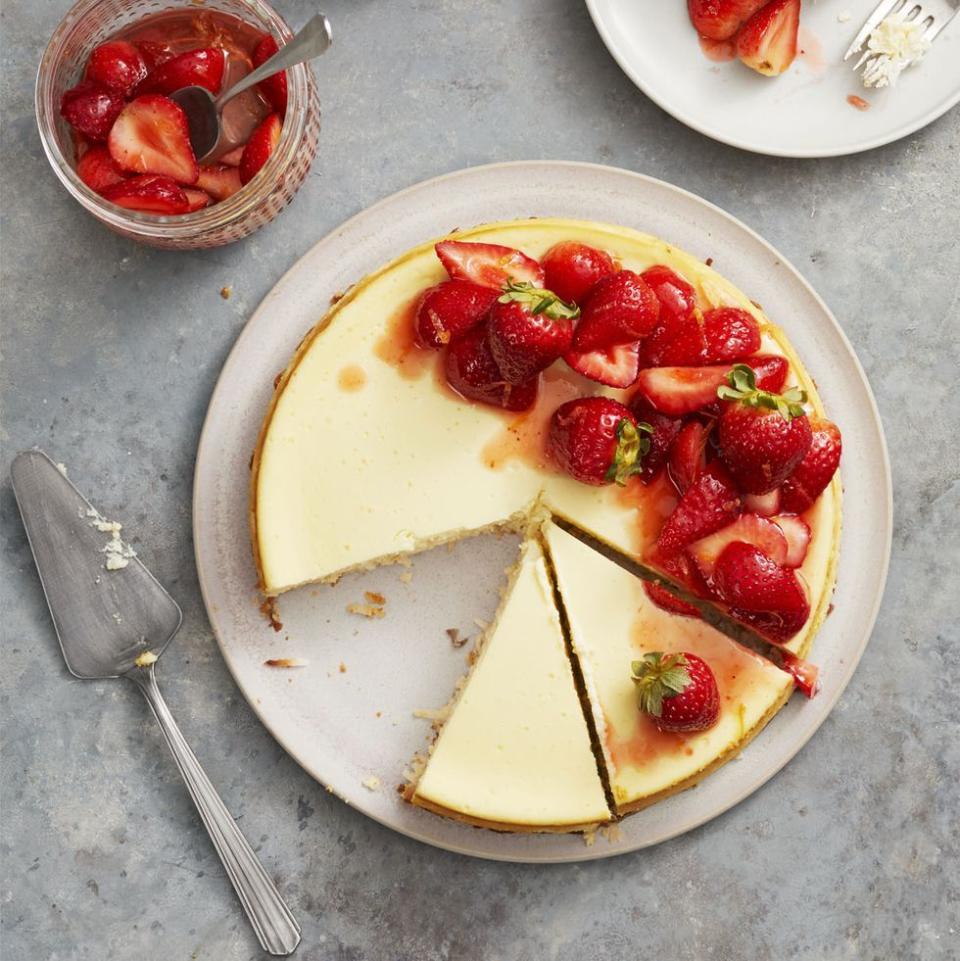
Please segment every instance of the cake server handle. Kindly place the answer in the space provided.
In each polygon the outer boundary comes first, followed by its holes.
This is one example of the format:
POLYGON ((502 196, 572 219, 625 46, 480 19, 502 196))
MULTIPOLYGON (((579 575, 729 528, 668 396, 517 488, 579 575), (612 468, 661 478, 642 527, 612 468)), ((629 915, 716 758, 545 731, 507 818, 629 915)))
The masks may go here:
POLYGON ((144 695, 161 727, 162 732, 211 839, 263 949, 274 957, 291 955, 301 941, 300 927, 275 886, 219 796, 181 732, 160 692, 152 664, 144 668, 135 668, 125 675, 134 682, 144 695))

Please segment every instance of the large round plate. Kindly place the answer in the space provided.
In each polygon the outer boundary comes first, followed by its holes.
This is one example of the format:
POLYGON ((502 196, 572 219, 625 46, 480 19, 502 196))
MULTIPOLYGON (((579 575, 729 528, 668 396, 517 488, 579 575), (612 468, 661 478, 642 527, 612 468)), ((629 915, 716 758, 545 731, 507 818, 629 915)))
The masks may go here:
POLYGON ((884 438, 871 392, 851 347, 823 302, 783 258, 749 229, 709 203, 677 188, 624 170, 576 163, 528 162, 477 167, 419 184, 376 204, 326 236, 283 277, 250 320, 225 364, 211 401, 199 446, 194 489, 194 530, 197 565, 205 603, 225 659, 245 697, 274 736, 309 773, 350 804, 396 830, 440 847, 494 859, 534 862, 592 859, 630 851, 680 834, 727 810, 762 785, 799 750, 827 716, 852 674, 872 629, 884 585, 891 539, 891 490, 884 438), (814 701, 795 697, 736 763, 728 764, 691 791, 671 798, 623 821, 618 839, 587 846, 579 836, 507 835, 457 824, 401 802, 395 789, 412 754, 425 748, 430 728, 413 710, 442 706, 465 668, 467 648, 453 649, 445 629, 476 635, 475 618, 491 618, 506 567, 515 560, 515 538, 477 537, 415 558, 411 569, 391 567, 344 578, 338 585, 300 589, 280 599, 283 630, 275 634, 259 611, 248 533, 248 466, 276 374, 283 369, 304 333, 325 311, 333 295, 406 249, 458 226, 535 215, 592 219, 626 225, 661 236, 713 263, 781 323, 817 380, 823 400, 843 430, 846 495, 836 608, 815 641, 814 656, 823 668, 824 688, 814 701), (386 595, 387 618, 372 621, 345 612, 346 604, 363 600, 364 589, 386 595), (309 665, 293 670, 265 667, 265 659, 303 657, 309 665))
POLYGON ((801 54, 785 75, 767 79, 735 62, 711 62, 700 49, 683 0, 586 0, 600 37, 623 70, 646 95, 684 124, 718 141, 763 154, 792 157, 824 157, 855 153, 895 141, 936 120, 960 100, 960 18, 942 32, 922 62, 903 73, 894 89, 866 90, 841 57, 879 0, 837 0, 803 5, 800 40, 801 54), (846 102, 851 94, 863 97, 872 105, 864 112, 846 102), (838 17, 848 13, 851 19, 841 22, 838 17))

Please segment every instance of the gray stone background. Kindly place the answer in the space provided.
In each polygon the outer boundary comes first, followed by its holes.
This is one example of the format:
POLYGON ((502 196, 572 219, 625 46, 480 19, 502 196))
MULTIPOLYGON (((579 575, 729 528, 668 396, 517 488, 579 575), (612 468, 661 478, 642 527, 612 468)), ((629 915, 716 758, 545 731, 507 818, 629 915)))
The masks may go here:
MULTIPOLYGON (((4 960, 237 961, 261 956, 144 704, 132 687, 71 679, 61 660, 8 483, 8 461, 17 450, 37 443, 68 464, 73 478, 145 543, 144 559, 185 608, 185 626, 165 658, 161 677, 169 702, 202 761, 304 925, 300 960, 578 959, 942 959, 960 955, 958 738, 960 503, 957 380, 960 310, 960 111, 891 147, 841 160, 792 161, 753 156, 706 140, 668 117, 633 87, 602 47, 580 0, 505 0, 407 3, 328 1, 338 43, 319 67, 325 114, 320 155, 299 197, 276 222, 239 245, 188 255, 157 252, 114 237, 81 212, 48 170, 35 129, 31 89, 38 56, 68 3, 7 1, 2 12, 3 453, 0 468, 4 547, 2 708, 3 726, 2 948, 4 960), (288 758, 255 719, 225 669, 209 630, 195 578, 190 529, 191 478, 199 428, 219 368, 249 314, 282 273, 324 233, 375 200, 426 177, 485 161, 541 158, 579 159, 619 165, 671 181, 722 206, 765 236, 802 270, 838 315, 870 377, 885 424, 895 475, 896 527, 891 575, 873 640, 844 698, 815 738, 779 776, 732 812, 656 849, 580 866, 535 867, 487 863, 438 851, 396 835, 330 797, 288 758)), ((278 0, 277 7, 297 25, 315 4, 278 0)))

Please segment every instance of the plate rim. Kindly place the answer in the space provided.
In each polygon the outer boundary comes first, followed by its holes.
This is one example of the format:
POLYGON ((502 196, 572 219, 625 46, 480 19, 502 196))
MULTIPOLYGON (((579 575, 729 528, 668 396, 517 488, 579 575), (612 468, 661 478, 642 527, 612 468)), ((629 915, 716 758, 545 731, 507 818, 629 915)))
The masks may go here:
POLYGON ((191 498, 193 549, 197 577, 208 622, 232 679, 259 721, 286 754, 311 777, 345 803, 393 831, 437 848, 482 859, 515 863, 571 863, 611 857, 654 846, 694 830, 735 807, 779 773, 800 752, 829 717, 853 676, 873 633, 887 585, 893 538, 893 489, 888 447, 877 403, 862 365, 843 329, 820 295, 789 260, 754 230, 718 206, 692 192, 665 181, 623 168, 581 161, 517 160, 466 167, 423 180, 388 195, 364 208, 323 234, 288 268, 264 296, 242 328, 223 363, 211 393, 197 445, 191 498), (882 520, 886 533, 877 591, 860 640, 831 699, 821 708, 822 716, 782 759, 735 791, 720 809, 706 811, 649 839, 622 847, 584 846, 583 854, 530 857, 472 848, 468 843, 458 844, 392 822, 347 799, 330 787, 313 766, 289 748, 253 697, 246 690, 216 621, 203 557, 198 505, 202 495, 200 479, 211 447, 212 422, 215 409, 220 406, 228 375, 242 354, 262 312, 313 253, 314 249, 363 219, 376 215, 381 209, 408 196, 460 178, 468 179, 503 169, 527 169, 560 168, 621 176, 672 192, 705 207, 747 235, 774 257, 812 297, 840 338, 868 402, 870 418, 876 427, 882 466, 882 520))
POLYGON ((710 139, 754 154, 793 159, 810 159, 849 156, 869 151, 896 142, 924 128, 942 117, 960 102, 960 87, 949 97, 921 116, 882 135, 850 145, 836 148, 782 149, 761 146, 726 135, 721 130, 709 127, 680 112, 668 100, 654 92, 625 54, 605 22, 599 6, 609 4, 612 0, 584 0, 592 22, 608 52, 623 72, 645 96, 680 123, 710 139))

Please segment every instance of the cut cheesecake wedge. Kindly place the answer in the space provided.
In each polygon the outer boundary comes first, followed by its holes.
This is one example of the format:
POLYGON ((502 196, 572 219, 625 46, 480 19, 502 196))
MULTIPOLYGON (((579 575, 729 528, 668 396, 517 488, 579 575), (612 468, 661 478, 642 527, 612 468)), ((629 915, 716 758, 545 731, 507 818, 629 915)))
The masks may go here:
POLYGON ((617 815, 627 814, 687 788, 736 755, 759 732, 789 698, 794 686, 793 677, 698 619, 672 614, 654 605, 645 592, 643 582, 551 522, 544 526, 544 537, 567 621, 574 654, 579 663, 617 815), (713 670, 720 693, 720 714, 717 723, 705 732, 686 734, 659 732, 651 718, 638 710, 636 689, 631 677, 631 662, 654 650, 666 653, 688 652, 703 658, 713 670))
POLYGON ((519 562, 495 622, 482 643, 477 660, 438 735, 421 776, 408 791, 408 798, 416 805, 471 824, 505 831, 564 832, 591 829, 611 819, 587 724, 579 698, 542 549, 536 539, 525 542, 519 562))

